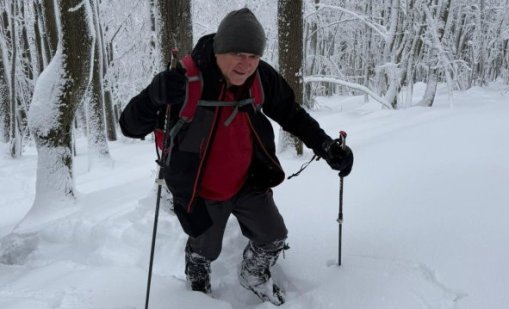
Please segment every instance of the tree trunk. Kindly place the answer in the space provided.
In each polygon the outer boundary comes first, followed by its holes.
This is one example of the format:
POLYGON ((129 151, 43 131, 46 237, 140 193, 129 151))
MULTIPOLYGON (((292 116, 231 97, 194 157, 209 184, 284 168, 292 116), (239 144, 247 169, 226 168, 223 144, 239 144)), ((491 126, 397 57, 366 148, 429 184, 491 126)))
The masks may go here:
POLYGON ((425 92, 423 97, 421 100, 418 104, 423 106, 430 107, 432 106, 434 101, 438 83, 437 76, 437 70, 433 68, 430 68, 428 77, 427 79, 425 92))
POLYGON ((89 88, 90 100, 88 103, 88 132, 87 136, 88 140, 89 162, 92 166, 97 161, 103 161, 110 158, 109 155, 109 150, 107 142, 105 125, 103 80, 102 76, 103 72, 103 64, 100 31, 99 26, 98 13, 93 0, 90 4, 93 9, 93 19, 95 31, 95 37, 92 80, 89 88))
MULTIPOLYGON (((399 46, 397 41, 398 31, 401 27, 400 18, 400 0, 392 0, 390 6, 386 9, 387 17, 387 22, 389 26, 387 39, 385 42, 384 54, 383 58, 386 62, 384 73, 384 79, 387 84, 386 90, 384 98, 387 102, 390 102, 393 108, 397 108, 397 96, 401 88, 401 81, 400 79, 401 73, 398 67, 397 51, 399 46)), ((382 89, 385 87, 379 87, 382 89)))
POLYGON ((59 35, 58 33, 56 13, 54 5, 54 0, 40 0, 42 8, 43 21, 44 30, 42 34, 48 48, 47 53, 48 59, 51 59, 55 54, 58 44, 59 35))
POLYGON ((111 87, 111 83, 105 84, 104 97, 105 116, 106 120, 106 132, 108 141, 117 141, 116 123, 114 113, 113 101, 111 87))
POLYGON ((149 0, 150 16, 150 28, 151 34, 150 38, 151 38, 150 42, 151 50, 151 54, 152 56, 156 49, 157 42, 156 37, 157 39, 157 32, 156 28, 157 18, 157 11, 156 7, 158 7, 155 2, 157 0, 149 0))
POLYGON ((450 64, 443 53, 442 41, 445 33, 445 26, 448 21, 450 4, 450 0, 445 0, 441 6, 437 7, 436 18, 432 18, 428 8, 424 8, 428 27, 431 38, 432 49, 429 60, 430 64, 425 92, 424 96, 419 104, 420 105, 429 107, 433 105, 439 78, 438 76, 441 70, 443 71, 448 83, 452 82, 449 71, 450 64))
MULTIPOLYGON (((22 42, 21 49, 22 47, 21 54, 21 59, 23 62, 23 66, 24 72, 30 81, 34 81, 34 73, 33 71, 34 67, 31 54, 30 52, 30 48, 28 40, 27 23, 29 19, 25 12, 25 8, 22 1, 20 8, 21 18, 22 22, 23 21, 21 33, 21 44, 22 42)), ((33 89, 29 89, 29 96, 32 96, 33 89)))
POLYGON ((476 26, 478 34, 480 40, 478 48, 479 50, 479 59, 477 59, 477 64, 475 67, 475 71, 476 83, 481 86, 486 86, 486 80, 484 79, 486 67, 485 66, 485 61, 487 56, 486 53, 486 46, 487 42, 485 42, 485 37, 486 27, 485 22, 486 18, 485 13, 485 0, 479 0, 479 5, 477 15, 477 26, 476 26))
POLYGON ((10 132, 9 136, 10 142, 10 151, 11 157, 15 158, 21 156, 21 145, 18 119, 17 115, 18 109, 18 105, 16 93, 16 64, 17 48, 16 23, 15 18, 17 11, 17 1, 11 1, 11 16, 12 18, 10 28, 12 45, 11 56, 11 76, 10 81, 11 85, 10 87, 11 91, 10 104, 10 114, 11 118, 10 123, 10 132))
POLYGON ((53 204, 67 201, 75 196, 72 169, 73 161, 71 147, 72 126, 76 110, 85 93, 89 80, 92 66, 90 62, 94 44, 94 40, 92 35, 93 27, 89 22, 88 12, 91 12, 88 1, 76 0, 58 0, 58 9, 61 14, 61 26, 59 34, 58 47, 54 57, 46 69, 42 73, 37 82, 29 114, 29 124, 36 141, 38 156, 36 188, 36 195, 34 204, 28 215, 37 220, 37 214, 45 213, 50 210, 53 204), (48 93, 47 88, 53 89, 52 93, 48 93))
POLYGON ((107 52, 104 41, 104 37, 99 8, 99 4, 97 0, 95 0, 95 5, 93 0, 91 4, 94 11, 95 20, 96 36, 97 43, 99 47, 101 66, 101 80, 103 96, 104 113, 106 129, 106 136, 108 141, 117 141, 116 126, 116 122, 114 121, 113 108, 113 103, 111 91, 111 82, 105 82, 105 79, 110 62, 108 57, 107 52))
POLYGON ((18 15, 21 19, 20 25, 22 29, 19 31, 20 37, 20 62, 23 74, 17 76, 19 85, 19 89, 17 92, 18 109, 17 116, 18 124, 20 135, 20 144, 22 140, 30 136, 27 124, 27 112, 29 108, 29 103, 33 94, 33 88, 35 73, 34 71, 37 66, 32 59, 29 42, 28 24, 31 18, 25 12, 25 4, 22 0, 18 8, 18 15))
POLYGON ((159 13, 161 18, 159 36, 161 52, 161 61, 164 66, 169 64, 171 60, 171 50, 174 48, 178 48, 180 56, 181 55, 191 54, 193 40, 192 29, 191 0, 158 0, 159 13))
MULTIPOLYGON (((305 55, 304 60, 305 75, 312 75, 316 73, 318 52, 318 21, 316 17, 306 23, 306 37, 305 42, 310 42, 304 46, 304 51, 305 55)), ((313 83, 305 83, 304 86, 304 94, 303 105, 307 108, 312 108, 314 105, 313 89, 317 86, 313 83)), ((314 0, 315 9, 317 9, 320 2, 320 0, 314 0)))
MULTIPOLYGON (((298 104, 302 106, 303 96, 302 69, 303 59, 303 29, 302 6, 302 0, 278 0, 278 25, 279 57, 279 67, 281 75, 285 78, 295 93, 295 99, 298 104)), ((285 141, 290 140, 296 150, 298 155, 302 155, 303 151, 303 145, 301 141, 295 137, 290 137, 288 133, 282 132, 280 143, 283 151, 287 146, 285 141)))
MULTIPOLYGON (((8 51, 5 40, 0 37, 0 118, 0 127, 1 141, 8 144, 10 135, 9 136, 10 128, 10 95, 9 90, 8 63, 3 61, 8 58, 8 51)), ((0 12, 0 35, 7 32, 8 26, 7 14, 6 11, 0 12)))
POLYGON ((34 80, 35 81, 39 75, 46 65, 48 61, 44 61, 43 47, 40 24, 41 20, 41 15, 39 9, 40 4, 36 1, 33 2, 34 18, 34 35, 35 37, 34 41, 36 49, 36 64, 34 80))
MULTIPOLYGON (((34 5, 36 14, 35 14, 38 21, 40 38, 36 40, 39 42, 40 50, 38 53, 42 59, 40 69, 41 73, 50 61, 52 56, 49 45, 47 33, 48 31, 46 27, 45 22, 46 17, 45 14, 45 10, 42 5, 41 1, 34 1, 34 5)), ((58 36, 58 33, 55 33, 54 36, 58 36)), ((52 30, 57 31, 57 28, 52 30)))
MULTIPOLYGON (((372 45, 373 37, 373 32, 372 28, 367 25, 366 24, 365 29, 364 39, 365 37, 363 54, 364 60, 363 85, 369 89, 371 85, 371 78, 373 75, 375 64, 374 66, 375 57, 373 53, 372 45)), ((366 5, 366 15, 372 18, 373 16, 373 0, 370 0, 366 5)), ((364 96, 364 102, 367 103, 370 97, 366 94, 364 96)))

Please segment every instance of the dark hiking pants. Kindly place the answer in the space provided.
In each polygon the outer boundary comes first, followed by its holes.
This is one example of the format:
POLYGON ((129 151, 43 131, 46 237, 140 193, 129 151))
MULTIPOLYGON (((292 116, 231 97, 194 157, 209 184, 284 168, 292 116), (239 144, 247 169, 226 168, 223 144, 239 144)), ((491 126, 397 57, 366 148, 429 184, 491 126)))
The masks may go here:
POLYGON ((214 224, 201 235, 196 238, 189 237, 187 244, 191 251, 202 256, 212 261, 218 258, 222 248, 222 242, 224 233, 229 216, 232 214, 237 218, 243 235, 249 239, 254 245, 265 247, 270 250, 272 244, 279 244, 287 238, 287 230, 282 217, 279 212, 274 202, 271 189, 265 192, 253 191, 244 189, 232 198, 226 201, 205 201, 207 209, 214 224))

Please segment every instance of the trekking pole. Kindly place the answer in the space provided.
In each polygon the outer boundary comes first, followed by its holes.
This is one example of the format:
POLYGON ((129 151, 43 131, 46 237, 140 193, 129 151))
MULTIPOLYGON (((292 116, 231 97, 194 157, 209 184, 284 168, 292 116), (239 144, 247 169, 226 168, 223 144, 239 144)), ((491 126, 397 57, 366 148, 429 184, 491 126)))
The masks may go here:
MULTIPOLYGON (((153 229, 151 248, 149 268, 148 275, 146 296, 145 305, 145 309, 148 309, 149 303, 150 292, 152 275, 153 263, 156 239, 158 223, 161 195, 162 191, 162 187, 164 183, 164 170, 165 166, 164 162, 166 162, 165 157, 170 155, 167 149, 170 143, 169 136, 170 127, 169 122, 169 105, 166 110, 165 129, 165 133, 162 153, 160 157, 157 161, 160 167, 158 175, 156 182, 158 186, 157 193, 156 205, 153 229)), ((177 58, 178 50, 172 48, 171 69, 175 69, 177 64, 177 58)))
MULTIPOLYGON (((342 234, 343 212, 343 176, 340 176, 339 193, 339 211, 337 221, 339 225, 338 240, 338 266, 341 266, 342 246, 342 234)), ((340 133, 341 147, 344 149, 346 145, 346 141, 347 133, 344 131, 340 131, 340 133)))

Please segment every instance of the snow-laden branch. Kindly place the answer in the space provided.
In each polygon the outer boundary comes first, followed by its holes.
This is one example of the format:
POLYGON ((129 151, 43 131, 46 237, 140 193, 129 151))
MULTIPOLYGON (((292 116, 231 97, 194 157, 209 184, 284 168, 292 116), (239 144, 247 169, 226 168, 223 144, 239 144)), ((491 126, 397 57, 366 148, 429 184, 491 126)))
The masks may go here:
POLYGON ((304 83, 315 82, 328 82, 337 84, 354 89, 361 91, 373 98, 375 100, 379 102, 384 106, 390 109, 394 109, 393 108, 390 103, 366 87, 362 85, 345 81, 338 78, 334 77, 319 75, 308 76, 303 78, 304 83))
POLYGON ((87 0, 85 0, 83 1, 75 6, 75 7, 70 8, 68 11, 71 12, 75 12, 82 8, 85 4, 86 4, 87 0))
POLYGON ((367 18, 347 9, 338 6, 323 4, 318 4, 318 10, 324 8, 339 10, 347 14, 351 15, 361 21, 374 30, 385 40, 389 39, 388 38, 388 34, 386 30, 383 26, 375 24, 367 20, 367 18))
POLYGON ((438 35, 438 31, 436 23, 428 7, 424 6, 423 7, 424 12, 428 21, 428 25, 431 30, 431 36, 433 43, 433 47, 437 49, 438 53, 439 61, 444 68, 447 83, 449 88, 449 92, 452 93, 453 82, 454 82, 452 74, 456 75, 455 69, 452 65, 450 60, 448 56, 438 35))

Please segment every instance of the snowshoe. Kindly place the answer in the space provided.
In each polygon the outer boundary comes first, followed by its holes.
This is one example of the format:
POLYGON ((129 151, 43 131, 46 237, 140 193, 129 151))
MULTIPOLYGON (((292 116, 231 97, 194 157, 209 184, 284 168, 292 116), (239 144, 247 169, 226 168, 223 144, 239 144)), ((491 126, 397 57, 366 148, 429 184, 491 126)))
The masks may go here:
POLYGON ((275 284, 274 284, 269 271, 261 276, 256 274, 251 274, 241 266, 239 277, 240 284, 245 288, 251 291, 256 295, 263 301, 268 301, 277 306, 284 304, 285 300, 285 296, 282 290, 275 284))
POLYGON ((204 257, 198 254, 191 252, 190 246, 186 246, 186 253, 185 257, 186 263, 185 270, 187 285, 191 290, 196 291, 202 292, 207 294, 211 294, 210 275, 211 270, 210 266, 211 262, 204 257))
POLYGON ((202 292, 206 294, 210 294, 211 292, 210 280, 189 280, 189 277, 187 280, 188 289, 189 288, 193 291, 195 291, 202 292))
POLYGON ((243 260, 240 267, 239 274, 239 279, 241 286, 251 291, 261 299, 264 301, 268 301, 277 306, 282 305, 285 301, 285 297, 283 292, 273 281, 271 277, 270 269, 276 262, 280 252, 286 248, 284 240, 282 240, 263 246, 258 246, 251 242, 246 247, 243 254, 243 260))

